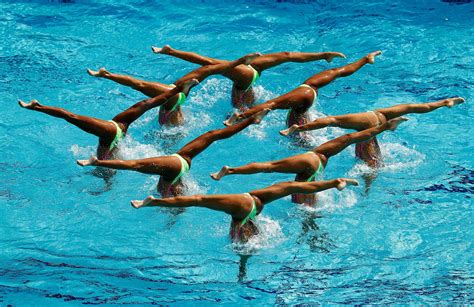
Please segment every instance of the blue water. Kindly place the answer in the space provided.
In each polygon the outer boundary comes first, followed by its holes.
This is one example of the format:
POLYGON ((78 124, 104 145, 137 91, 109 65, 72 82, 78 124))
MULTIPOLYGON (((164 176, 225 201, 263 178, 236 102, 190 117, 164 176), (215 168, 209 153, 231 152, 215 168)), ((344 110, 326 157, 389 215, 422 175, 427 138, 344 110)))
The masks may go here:
MULTIPOLYGON (((183 304, 236 303, 240 304, 321 303, 473 303, 473 232, 474 163, 473 152, 474 2, 460 5, 434 1, 215 1, 176 1, 113 3, 116 1, 79 1, 70 4, 39 2, 1 2, 0 7, 0 90, 2 106, 0 121, 0 305, 126 304, 135 303, 183 304), (387 165, 376 174, 355 160, 352 147, 329 161, 325 178, 348 176, 358 178, 363 184, 358 188, 322 193, 320 205, 314 210, 293 206, 288 197, 268 205, 258 219, 262 234, 245 246, 233 246, 228 239, 229 217, 221 213, 192 207, 176 217, 163 209, 132 210, 129 199, 140 199, 154 192, 157 177, 130 172, 119 172, 109 184, 74 163, 75 159, 89 157, 95 150, 97 139, 56 118, 20 109, 15 102, 19 98, 64 107, 74 112, 108 119, 144 97, 139 93, 108 81, 87 76, 85 68, 103 67, 149 80, 171 82, 197 66, 175 59, 150 53, 150 46, 166 44, 229 60, 250 52, 303 51, 341 51, 349 58, 331 63, 286 64, 264 72, 257 88, 260 103, 286 92, 316 72, 353 61, 376 49, 384 50, 377 63, 321 89, 318 103, 311 109, 311 117, 361 111, 408 102, 424 102, 452 96, 465 96, 466 104, 450 109, 443 108, 427 115, 414 115, 394 133, 385 133, 380 139, 387 165), (368 189, 363 180, 368 177, 376 177, 368 189)), ((240 193, 294 178, 283 173, 225 177, 221 182, 210 181, 209 174, 223 166, 278 159, 305 151, 279 136, 286 113, 275 110, 259 127, 253 127, 229 140, 216 143, 193 161, 193 168, 187 182, 189 193, 240 193)), ((139 158, 173 153, 188 141, 209 130, 222 127, 221 122, 230 111, 230 81, 216 76, 195 89, 184 107, 187 124, 183 128, 161 129, 156 122, 156 112, 151 111, 134 124, 120 150, 124 158, 139 158)), ((312 132, 314 146, 346 132, 341 129, 331 128, 312 132)))

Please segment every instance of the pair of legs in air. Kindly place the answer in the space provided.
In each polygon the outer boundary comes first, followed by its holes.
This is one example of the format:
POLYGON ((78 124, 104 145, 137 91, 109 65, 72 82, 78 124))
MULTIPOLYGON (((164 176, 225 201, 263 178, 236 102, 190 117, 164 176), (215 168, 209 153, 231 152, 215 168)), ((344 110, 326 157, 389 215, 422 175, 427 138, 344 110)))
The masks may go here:
MULTIPOLYGON (((263 71, 287 62, 297 62, 301 63, 320 60, 325 60, 330 63, 336 57, 345 57, 344 54, 336 52, 321 52, 317 53, 309 52, 277 52, 279 53, 264 54, 248 63, 250 65, 239 65, 221 74, 233 81, 232 98, 233 106, 240 109, 245 109, 252 106, 255 100, 255 96, 252 87, 254 83, 263 71)), ((194 52, 189 52, 171 48, 168 44, 161 48, 152 47, 153 52, 168 55, 190 62, 200 65, 215 65, 224 63, 229 61, 207 57, 194 52)))
POLYGON ((183 168, 183 162, 187 168, 186 172, 189 171, 193 158, 199 154, 216 141, 228 138, 243 130, 251 124, 260 123, 261 119, 269 112, 265 110, 252 117, 236 125, 222 129, 210 131, 198 137, 179 150, 176 155, 156 157, 136 160, 103 160, 96 157, 92 157, 88 160, 78 160, 77 163, 82 166, 86 166, 90 165, 122 170, 131 170, 147 174, 160 175, 160 180, 158 186, 158 191, 163 197, 167 197, 181 195, 183 185, 181 179, 183 168))
POLYGON ((161 207, 182 208, 187 207, 203 207, 227 213, 232 216, 231 227, 231 236, 234 241, 246 241, 252 236, 258 233, 258 229, 253 218, 260 213, 266 204, 295 193, 314 193, 333 188, 341 190, 348 185, 358 185, 357 181, 353 179, 339 178, 333 180, 313 182, 283 182, 265 188, 252 191, 248 193, 242 194, 204 195, 183 196, 168 198, 156 198, 149 196, 143 201, 137 200, 131 201, 132 206, 136 208, 160 206, 161 207))
POLYGON ((224 125, 231 125, 240 120, 247 118, 260 111, 267 108, 272 110, 279 109, 289 109, 290 111, 287 124, 289 128, 292 124, 305 124, 308 120, 307 115, 307 111, 311 106, 316 98, 318 89, 330 83, 338 78, 349 76, 367 64, 373 64, 375 56, 380 55, 380 50, 369 54, 355 62, 345 66, 324 71, 313 76, 306 80, 303 84, 289 92, 278 97, 256 106, 242 113, 232 115, 228 120, 224 121, 224 125))
MULTIPOLYGON (((275 172, 282 173, 291 173, 296 174, 295 181, 304 181, 313 180, 316 173, 319 169, 323 170, 327 163, 329 158, 337 154, 352 144, 368 140, 374 137, 378 134, 389 129, 394 131, 401 122, 407 120, 404 118, 395 118, 379 126, 349 134, 344 135, 323 144, 306 153, 286 158, 278 161, 260 162, 256 162, 238 167, 234 167, 224 166, 219 172, 211 174, 212 179, 218 180, 227 175, 265 173, 271 173, 275 172)), ((301 196, 297 194, 293 197, 293 201, 297 203, 303 203, 309 205, 314 205, 316 198, 312 195, 301 196)))
MULTIPOLYGON (((407 114, 416 113, 429 113, 441 107, 452 107, 465 101, 460 97, 455 97, 434 102, 411 104, 402 104, 367 112, 324 117, 315 120, 309 123, 301 125, 296 124, 287 129, 280 131, 281 134, 286 136, 296 132, 306 131, 319 129, 330 126, 360 131, 381 125, 394 118, 400 117, 407 114)), ((382 165, 378 144, 375 139, 370 142, 361 143, 361 146, 355 148, 357 156, 366 162, 370 166, 376 167, 382 165)))
POLYGON ((102 159, 110 159, 114 154, 116 150, 116 146, 119 138, 123 137, 131 124, 149 110, 165 103, 169 99, 181 91, 190 91, 188 90, 199 82, 195 79, 190 79, 169 91, 165 92, 158 96, 140 101, 123 112, 117 115, 110 121, 100 119, 76 114, 61 108, 42 105, 36 100, 26 103, 20 100, 19 105, 24 108, 44 113, 54 117, 61 118, 81 129, 86 132, 94 135, 99 138, 99 144, 96 155, 102 159))
MULTIPOLYGON (((130 87, 150 97, 155 97, 171 90, 178 85, 191 79, 196 79, 200 82, 212 75, 221 74, 239 65, 249 63, 261 55, 258 53, 253 53, 233 61, 224 61, 220 63, 206 65, 198 68, 178 79, 177 81, 170 85, 157 82, 152 82, 136 79, 130 76, 115 74, 108 71, 104 68, 95 71, 88 69, 88 73, 92 76, 105 78, 126 86, 130 87)), ((159 119, 160 124, 165 125, 181 125, 184 120, 180 106, 184 101, 190 90, 176 93, 160 108, 159 119)))

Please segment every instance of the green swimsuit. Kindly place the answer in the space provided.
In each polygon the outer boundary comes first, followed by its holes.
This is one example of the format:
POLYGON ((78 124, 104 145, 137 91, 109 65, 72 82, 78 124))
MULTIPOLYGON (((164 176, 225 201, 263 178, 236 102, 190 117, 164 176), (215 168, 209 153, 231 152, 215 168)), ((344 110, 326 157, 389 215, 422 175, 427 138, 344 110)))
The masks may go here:
POLYGON ((257 213, 257 210, 255 200, 253 196, 248 193, 244 193, 244 195, 248 195, 252 200, 252 208, 250 213, 242 220, 241 225, 241 226, 245 225, 248 221, 249 220, 254 220, 255 217, 257 213))
POLYGON ((252 80, 250 84, 245 91, 245 92, 249 90, 258 80, 260 77, 260 76, 257 70, 252 67, 251 65, 247 65, 253 72, 253 76, 252 80))
POLYGON ((114 139, 110 145, 109 147, 109 151, 112 151, 124 137, 125 135, 119 125, 114 121, 113 120, 109 120, 109 122, 113 123, 116 127, 117 131, 116 130, 116 135, 114 139))
POLYGON ((178 154, 174 154, 170 156, 172 156, 176 157, 180 160, 181 164, 181 168, 180 172, 174 180, 172 181, 171 186, 173 185, 186 174, 189 173, 190 168, 188 162, 178 154))
MULTIPOLYGON (((323 179, 324 166, 323 165, 321 161, 318 156, 319 164, 318 168, 307 180, 307 182, 314 181, 315 181, 316 178, 318 181, 323 179)), ((310 153, 315 154, 315 153, 311 151, 307 152, 310 153)))

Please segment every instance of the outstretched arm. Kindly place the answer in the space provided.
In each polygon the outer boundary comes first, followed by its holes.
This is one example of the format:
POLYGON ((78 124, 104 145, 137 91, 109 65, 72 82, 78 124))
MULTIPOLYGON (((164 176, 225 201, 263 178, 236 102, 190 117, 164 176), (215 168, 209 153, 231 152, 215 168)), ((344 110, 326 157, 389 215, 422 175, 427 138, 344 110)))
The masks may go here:
POLYGON ((333 188, 340 190, 344 189, 348 185, 353 185, 357 186, 359 184, 357 180, 353 179, 343 178, 336 179, 324 181, 306 182, 286 182, 278 183, 269 187, 262 189, 252 191, 251 194, 257 196, 261 200, 264 205, 273 201, 295 193, 309 194, 318 192, 333 188))

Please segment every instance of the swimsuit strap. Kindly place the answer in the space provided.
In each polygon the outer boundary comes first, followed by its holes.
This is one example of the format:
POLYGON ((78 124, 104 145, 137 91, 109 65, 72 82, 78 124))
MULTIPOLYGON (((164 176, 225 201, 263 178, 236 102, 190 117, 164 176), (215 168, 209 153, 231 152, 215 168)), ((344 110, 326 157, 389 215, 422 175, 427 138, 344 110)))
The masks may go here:
POLYGON ((109 120, 109 122, 113 123, 116 127, 116 134, 114 139, 111 143, 109 147, 109 151, 113 150, 124 137, 124 134, 122 130, 118 124, 114 121, 113 120, 109 120))
POLYGON ((170 155, 176 157, 180 160, 181 164, 181 168, 180 172, 177 176, 171 183, 170 187, 176 183, 179 179, 189 172, 190 168, 188 162, 178 154, 177 153, 170 155))
POLYGON ((253 77, 250 84, 249 85, 245 91, 245 92, 249 90, 254 84, 255 83, 257 82, 260 77, 260 76, 257 70, 250 65, 247 65, 247 67, 249 67, 253 72, 253 77))
POLYGON ((252 200, 252 208, 249 214, 242 220, 241 225, 241 226, 245 225, 248 221, 249 220, 253 220, 255 217, 257 213, 257 210, 255 200, 252 196, 252 195, 248 193, 244 193, 244 195, 248 195, 252 200))

